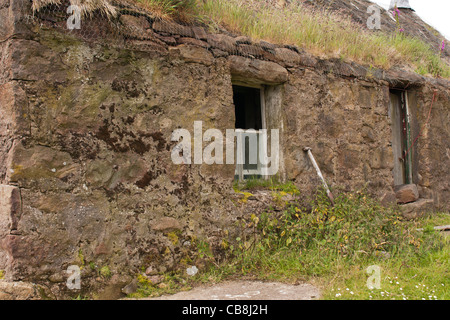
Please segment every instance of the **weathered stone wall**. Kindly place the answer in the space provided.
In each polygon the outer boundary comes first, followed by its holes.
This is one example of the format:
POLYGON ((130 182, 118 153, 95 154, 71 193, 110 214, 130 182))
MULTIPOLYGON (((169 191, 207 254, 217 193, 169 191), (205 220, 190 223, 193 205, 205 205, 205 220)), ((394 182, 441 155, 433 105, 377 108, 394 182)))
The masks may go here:
POLYGON ((414 154, 417 164, 417 173, 414 178, 419 187, 420 196, 424 198, 433 199, 435 207, 443 210, 448 211, 450 207, 450 182, 448 178, 449 173, 450 161, 450 96, 449 86, 444 87, 436 86, 427 83, 419 89, 413 90, 411 96, 416 99, 416 111, 415 116, 420 128, 414 136, 420 135, 414 148, 414 154), (433 104, 433 95, 435 100, 433 104))
MULTIPOLYGON (((296 48, 261 43, 254 47, 249 39, 207 34, 201 27, 174 26, 151 20, 148 16, 123 14, 120 18, 119 34, 115 34, 114 46, 97 38, 84 39, 63 29, 63 22, 30 21, 25 33, 16 32, 14 37, 0 43, 2 51, 0 109, 1 146, 0 153, 1 204, 7 208, 0 211, 1 241, 0 264, 9 280, 23 280, 49 284, 54 295, 61 295, 65 289, 66 268, 73 264, 82 266, 82 278, 86 287, 94 291, 107 285, 120 290, 139 271, 157 272, 199 264, 196 243, 200 239, 210 243, 215 253, 219 253, 221 243, 233 229, 234 220, 263 208, 264 203, 248 207, 238 201, 232 189, 234 165, 173 165, 170 155, 175 143, 170 141, 173 130, 183 128, 193 131, 193 121, 203 121, 203 129, 216 128, 223 132, 234 127, 232 80, 268 85, 281 101, 281 109, 272 110, 273 118, 268 120, 270 127, 281 126, 283 162, 281 176, 295 182, 306 197, 320 184, 302 148, 311 147, 330 185, 351 189, 367 186, 370 192, 381 197, 393 190, 391 132, 388 110, 390 86, 411 86, 416 103, 413 124, 415 133, 426 120, 433 91, 438 90, 431 119, 415 149, 417 174, 416 178, 424 197, 432 197, 439 206, 449 209, 448 165, 449 161, 449 89, 446 81, 429 81, 421 77, 400 71, 383 72, 336 60, 319 60, 296 48), (105 266, 111 271, 113 278, 99 277, 99 270, 105 266)), ((93 29, 109 23, 98 19, 90 22, 93 29)))
POLYGON ((391 138, 390 125, 388 114, 389 98, 387 86, 365 81, 344 80, 331 74, 322 74, 308 70, 298 70, 290 83, 285 86, 286 96, 284 107, 287 123, 285 132, 288 137, 289 146, 285 156, 289 178, 294 179, 304 189, 309 189, 313 185, 320 185, 310 161, 302 149, 307 146, 312 147, 313 152, 322 171, 331 184, 349 190, 367 186, 369 190, 380 196, 385 192, 391 190, 393 179, 391 171, 393 167, 392 151, 389 146, 391 138))

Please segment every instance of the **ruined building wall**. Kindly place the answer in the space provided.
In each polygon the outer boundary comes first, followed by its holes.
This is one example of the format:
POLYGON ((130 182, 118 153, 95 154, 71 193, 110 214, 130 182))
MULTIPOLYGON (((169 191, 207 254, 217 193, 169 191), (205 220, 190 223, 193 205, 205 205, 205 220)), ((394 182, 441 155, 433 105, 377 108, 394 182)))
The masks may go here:
MULTIPOLYGON (((430 121, 414 149, 417 172, 415 176, 423 197, 432 198, 440 208, 449 209, 449 90, 447 81, 430 80, 398 70, 386 72, 336 60, 319 60, 296 48, 263 44, 252 46, 248 40, 222 35, 208 35, 204 29, 181 26, 172 35, 165 25, 141 15, 123 14, 119 20, 122 33, 99 39, 84 39, 75 33, 68 33, 57 23, 44 20, 27 22, 24 16, 31 12, 27 2, 2 0, 1 11, 0 132, 0 190, 0 265, 9 280, 23 280, 50 284, 55 295, 65 288, 66 268, 73 264, 84 266, 81 276, 94 287, 110 285, 123 288, 139 270, 150 268, 157 272, 188 266, 196 259, 196 240, 205 239, 217 252, 238 218, 255 212, 242 207, 232 189, 235 165, 174 165, 171 159, 173 129, 184 128, 193 132, 193 121, 203 121, 203 129, 216 128, 222 131, 235 127, 232 80, 266 85, 268 126, 281 130, 282 158, 281 177, 295 182, 304 195, 311 194, 319 184, 315 173, 302 149, 307 146, 311 147, 325 176, 332 186, 352 190, 366 186, 370 192, 382 198, 393 191, 391 132, 389 113, 389 86, 410 86, 414 102, 413 134, 418 132, 426 120, 434 89, 438 90, 430 121), (98 268, 108 266, 114 277, 105 283, 98 282, 98 268), (144 39, 133 37, 135 33, 148 35, 144 39), (16 3, 21 3, 20 10, 14 12, 16 3), (123 42, 108 46, 108 41, 117 41, 123 42)), ((91 28, 99 30, 109 24, 100 18, 91 22, 91 28)))

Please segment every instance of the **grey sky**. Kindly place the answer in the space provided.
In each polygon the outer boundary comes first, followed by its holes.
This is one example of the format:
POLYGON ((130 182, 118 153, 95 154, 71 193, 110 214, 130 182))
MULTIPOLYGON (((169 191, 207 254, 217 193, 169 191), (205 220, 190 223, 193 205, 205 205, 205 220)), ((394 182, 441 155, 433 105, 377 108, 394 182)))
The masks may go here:
MULTIPOLYGON (((423 20, 432 26, 445 36, 450 41, 450 0, 409 0, 410 5, 423 20)), ((391 0, 371 0, 386 9, 388 9, 391 0)))

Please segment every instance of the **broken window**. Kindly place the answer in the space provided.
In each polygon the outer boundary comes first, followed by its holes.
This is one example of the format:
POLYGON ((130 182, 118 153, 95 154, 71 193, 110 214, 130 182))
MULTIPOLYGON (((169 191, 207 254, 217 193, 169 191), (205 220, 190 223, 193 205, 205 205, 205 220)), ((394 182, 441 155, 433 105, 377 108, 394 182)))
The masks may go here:
POLYGON ((390 112, 392 128, 392 144, 394 159, 394 184, 397 185, 408 184, 412 183, 412 169, 411 136, 410 113, 408 106, 408 98, 407 91, 404 90, 390 89, 390 112))

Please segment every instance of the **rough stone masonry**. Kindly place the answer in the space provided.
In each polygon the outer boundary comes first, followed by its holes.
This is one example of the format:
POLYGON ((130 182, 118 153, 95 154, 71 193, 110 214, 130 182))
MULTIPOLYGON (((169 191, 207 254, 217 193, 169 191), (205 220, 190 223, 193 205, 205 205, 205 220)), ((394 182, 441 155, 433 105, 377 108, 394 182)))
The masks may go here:
POLYGON ((307 145, 312 148, 320 167, 330 184, 348 190, 366 187, 374 196, 395 201, 393 173, 394 163, 389 93, 392 88, 408 89, 412 136, 416 136, 426 121, 433 94, 437 92, 430 120, 412 151, 413 181, 421 198, 430 200, 434 208, 450 209, 449 161, 450 153, 449 84, 447 80, 426 78, 400 69, 385 71, 335 59, 319 59, 296 47, 253 42, 249 39, 228 34, 210 34, 201 26, 189 26, 155 20, 150 14, 134 8, 122 9, 115 26, 98 14, 86 22, 84 31, 69 31, 65 28, 66 8, 62 5, 31 16, 30 2, 21 0, 0 0, 0 226, 0 267, 8 281, 25 281, 42 285, 47 296, 58 297, 73 294, 66 288, 67 268, 71 265, 80 265, 84 291, 117 296, 140 270, 149 270, 150 275, 202 263, 196 245, 200 240, 209 243, 214 254, 220 254, 222 240, 232 234, 234 222, 265 207, 262 201, 241 202, 232 189, 235 170, 234 165, 174 165, 171 161, 171 134, 175 128, 192 128, 193 121, 203 121, 204 129, 215 128, 224 131, 235 126, 232 83, 264 87, 266 128, 280 129, 281 155, 280 178, 294 182, 305 195, 312 194, 319 184, 312 167, 302 149, 307 145), (109 270, 110 277, 101 277, 98 270, 109 270))

